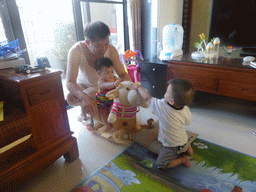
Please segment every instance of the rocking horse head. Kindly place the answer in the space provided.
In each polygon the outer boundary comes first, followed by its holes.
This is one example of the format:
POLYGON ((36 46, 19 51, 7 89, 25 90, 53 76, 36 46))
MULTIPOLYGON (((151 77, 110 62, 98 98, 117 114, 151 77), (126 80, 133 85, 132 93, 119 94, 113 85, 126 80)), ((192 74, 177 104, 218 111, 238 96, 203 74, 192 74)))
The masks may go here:
POLYGON ((136 114, 138 111, 138 106, 141 106, 145 108, 149 107, 149 103, 144 100, 141 96, 138 91, 134 90, 133 87, 134 83, 131 81, 124 81, 120 83, 120 84, 117 88, 113 90, 108 92, 106 95, 109 99, 113 99, 114 100, 113 105, 111 109, 111 111, 108 117, 108 122, 112 123, 113 127, 116 131, 113 134, 113 138, 123 142, 127 139, 124 135, 128 136, 141 130, 141 128, 136 119, 136 114))
POLYGON ((117 88, 113 90, 108 92, 106 95, 109 99, 113 99, 114 103, 112 109, 108 118, 108 120, 111 124, 117 120, 117 116, 119 117, 121 116, 116 113, 121 112, 125 115, 127 116, 128 113, 133 113, 134 111, 136 116, 137 106, 141 106, 145 108, 149 107, 149 103, 145 101, 137 91, 133 89, 134 82, 130 81, 124 81, 120 83, 120 84, 117 88))

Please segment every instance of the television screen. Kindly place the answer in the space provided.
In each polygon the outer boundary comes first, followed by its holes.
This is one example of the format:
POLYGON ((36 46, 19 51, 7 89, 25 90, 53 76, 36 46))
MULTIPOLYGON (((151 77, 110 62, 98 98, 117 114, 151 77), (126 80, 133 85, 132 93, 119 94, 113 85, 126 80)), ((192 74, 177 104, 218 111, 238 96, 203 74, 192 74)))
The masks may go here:
POLYGON ((232 46, 245 48, 246 47, 256 47, 256 32, 254 28, 254 25, 256 17, 256 0, 213 0, 212 3, 211 21, 210 25, 209 38, 211 39, 214 37, 219 37, 222 45, 232 45, 232 46))

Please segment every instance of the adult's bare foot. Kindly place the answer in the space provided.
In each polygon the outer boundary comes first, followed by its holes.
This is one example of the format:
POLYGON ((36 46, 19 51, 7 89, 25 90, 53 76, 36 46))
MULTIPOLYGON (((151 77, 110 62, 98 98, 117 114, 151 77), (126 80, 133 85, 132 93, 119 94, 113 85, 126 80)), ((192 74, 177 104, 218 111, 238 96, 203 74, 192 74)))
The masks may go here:
POLYGON ((79 116, 78 115, 78 120, 79 122, 88 121, 86 120, 90 119, 90 115, 86 113, 82 110, 81 111, 81 112, 79 116))
POLYGON ((113 127, 114 126, 110 123, 106 124, 106 126, 107 127, 105 131, 106 132, 110 131, 113 127))

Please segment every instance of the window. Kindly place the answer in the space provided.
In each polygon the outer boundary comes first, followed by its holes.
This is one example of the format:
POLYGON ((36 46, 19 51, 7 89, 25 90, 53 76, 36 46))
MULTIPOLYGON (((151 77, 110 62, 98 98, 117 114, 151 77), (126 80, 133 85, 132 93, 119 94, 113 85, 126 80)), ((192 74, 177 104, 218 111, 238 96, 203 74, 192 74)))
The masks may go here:
POLYGON ((27 64, 37 65, 36 60, 39 57, 47 57, 52 67, 53 68, 65 70, 66 63, 65 58, 69 49, 75 41, 84 39, 83 32, 83 27, 86 23, 91 21, 100 20, 106 23, 110 27, 111 33, 110 39, 112 44, 117 48, 120 54, 129 49, 129 38, 124 37, 128 37, 127 8, 127 4, 126 0, 59 0, 46 0, 42 1, 26 0, 0 0, 0 11, 1 21, 0 28, 1 40, 8 39, 9 41, 13 41, 18 37, 21 49, 27 49, 27 52, 23 53, 22 57, 25 58, 27 64), (68 32, 68 44, 65 38, 68 32))
POLYGON ((5 34, 4 27, 2 23, 3 23, 2 20, 2 18, 0 18, 0 42, 2 42, 6 40, 7 40, 7 38, 5 34))
POLYGON ((21 23, 24 35, 31 64, 33 65, 37 65, 36 59, 39 57, 47 57, 49 61, 52 68, 62 70, 64 75, 66 70, 67 60, 67 55, 70 48, 76 41, 74 22, 72 8, 72 4, 71 0, 46 0, 42 1, 26 0, 16 0, 20 16, 21 23), (56 9, 57 7, 61 7, 61 9, 56 9))
POLYGON ((129 38, 124 37, 128 37, 127 4, 126 0, 113 0, 109 1, 101 0, 73 0, 73 7, 75 19, 76 32, 77 36, 77 40, 84 40, 83 29, 86 23, 95 21, 99 20, 107 24, 110 28, 111 34, 110 39, 110 43, 117 48, 119 54, 123 53, 129 49, 129 38))
POLYGON ((4 0, 0 0, 0 42, 7 41, 5 40, 13 41, 14 39, 14 37, 12 27, 11 25, 7 6, 4 0))

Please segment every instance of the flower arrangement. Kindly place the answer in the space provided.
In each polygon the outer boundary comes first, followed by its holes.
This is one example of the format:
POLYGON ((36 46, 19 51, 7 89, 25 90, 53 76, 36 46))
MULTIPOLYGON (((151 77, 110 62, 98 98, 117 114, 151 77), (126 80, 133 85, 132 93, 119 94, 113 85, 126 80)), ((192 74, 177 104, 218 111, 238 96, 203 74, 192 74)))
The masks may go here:
POLYGON ((206 56, 214 57, 218 57, 219 50, 220 40, 218 37, 214 37, 209 43, 206 43, 206 40, 205 35, 206 34, 203 33, 199 34, 200 40, 200 41, 195 43, 195 47, 197 48, 197 53, 202 53, 206 56))

